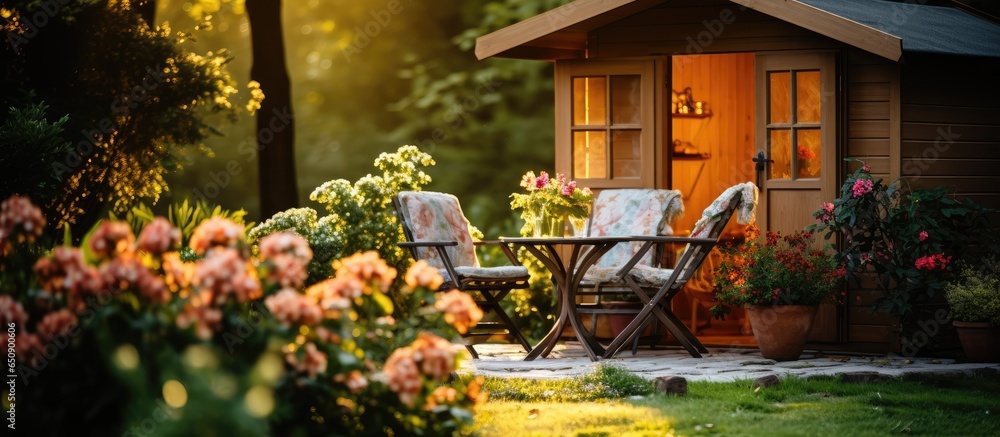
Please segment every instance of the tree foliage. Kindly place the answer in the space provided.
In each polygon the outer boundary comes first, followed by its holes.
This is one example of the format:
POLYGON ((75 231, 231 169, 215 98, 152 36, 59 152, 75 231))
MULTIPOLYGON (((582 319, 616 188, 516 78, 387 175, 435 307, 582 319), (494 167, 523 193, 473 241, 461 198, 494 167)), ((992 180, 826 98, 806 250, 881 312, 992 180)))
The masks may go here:
MULTIPOLYGON (((73 146, 69 153, 42 157, 46 175, 53 175, 64 184, 45 207, 51 227, 75 222, 74 230, 87 230, 103 213, 107 206, 120 213, 140 198, 156 200, 168 187, 164 174, 177 167, 175 157, 187 146, 200 144, 213 130, 204 120, 204 110, 233 113, 229 98, 238 91, 224 67, 231 57, 224 50, 200 55, 183 47, 190 35, 172 32, 168 25, 149 27, 125 2, 110 0, 90 0, 60 5, 64 2, 1 1, 0 27, 6 44, 0 52, 0 106, 26 109, 45 102, 52 117, 67 117, 59 137, 73 146)), ((0 154, 16 148, 39 149, 46 145, 4 142, 0 154)), ((9 175, 10 166, 0 170, 9 175)), ((34 190, 22 194, 34 195, 34 190)))

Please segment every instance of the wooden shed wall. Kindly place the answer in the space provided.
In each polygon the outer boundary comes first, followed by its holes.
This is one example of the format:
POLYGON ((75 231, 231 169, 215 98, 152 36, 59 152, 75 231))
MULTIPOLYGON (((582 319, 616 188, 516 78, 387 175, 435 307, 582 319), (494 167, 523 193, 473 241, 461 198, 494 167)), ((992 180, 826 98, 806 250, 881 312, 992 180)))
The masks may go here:
POLYGON ((677 0, 660 5, 592 31, 589 36, 588 58, 605 58, 635 56, 737 52, 834 48, 842 47, 840 43, 795 25, 771 17, 725 0, 677 0))
MULTIPOLYGON (((899 143, 898 90, 898 64, 858 49, 851 48, 844 51, 841 65, 844 70, 845 94, 842 99, 845 109, 841 112, 843 119, 842 143, 844 148, 840 156, 860 159, 872 167, 873 176, 890 181, 899 176, 898 147, 899 143)), ((897 323, 895 318, 885 314, 870 312, 871 306, 880 295, 875 284, 865 281, 859 286, 850 286, 846 306, 846 349, 862 352, 882 353, 898 349, 898 338, 891 328, 897 323)), ((845 163, 839 169, 842 175, 837 181, 838 187, 846 175, 855 170, 861 164, 845 163)))
MULTIPOLYGON (((1000 79, 1000 60, 921 56, 908 56, 901 70, 902 174, 912 187, 948 186, 960 197, 967 197, 979 203, 1000 210, 1000 79)), ((994 227, 1000 224, 1000 217, 993 216, 994 227)))

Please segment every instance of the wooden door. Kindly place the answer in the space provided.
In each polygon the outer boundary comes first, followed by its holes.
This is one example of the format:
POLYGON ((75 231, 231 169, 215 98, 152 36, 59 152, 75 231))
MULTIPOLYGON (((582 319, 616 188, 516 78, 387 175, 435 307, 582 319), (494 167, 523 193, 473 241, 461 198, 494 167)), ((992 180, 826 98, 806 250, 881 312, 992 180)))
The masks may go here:
MULTIPOLYGON (((814 221, 812 214, 822 203, 834 198, 836 185, 836 78, 834 54, 826 53, 806 54, 778 54, 758 55, 756 59, 756 128, 755 155, 764 160, 758 166, 757 182, 761 191, 758 213, 758 223, 761 229, 786 233, 803 229, 814 221)), ((839 310, 835 304, 829 304, 820 309, 809 341, 833 342, 842 340, 839 310)))

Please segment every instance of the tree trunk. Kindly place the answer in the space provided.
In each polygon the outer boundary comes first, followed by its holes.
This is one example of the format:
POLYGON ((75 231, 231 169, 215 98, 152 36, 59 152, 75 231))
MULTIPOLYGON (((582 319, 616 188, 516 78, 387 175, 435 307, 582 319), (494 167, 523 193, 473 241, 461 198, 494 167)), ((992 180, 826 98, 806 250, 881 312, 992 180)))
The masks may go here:
POLYGON ((251 29, 253 63, 250 75, 252 80, 258 81, 265 97, 257 114, 257 131, 260 207, 262 220, 276 213, 297 206, 297 185, 294 161, 294 129, 289 77, 286 68, 281 19, 281 0, 245 0, 251 29))

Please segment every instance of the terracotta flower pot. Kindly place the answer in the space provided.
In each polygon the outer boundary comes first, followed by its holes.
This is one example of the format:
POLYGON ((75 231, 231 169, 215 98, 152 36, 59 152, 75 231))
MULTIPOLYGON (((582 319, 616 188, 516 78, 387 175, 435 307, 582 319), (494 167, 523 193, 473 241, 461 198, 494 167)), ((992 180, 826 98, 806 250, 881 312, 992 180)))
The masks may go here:
POLYGON ((989 323, 977 322, 967 322, 953 321, 952 323, 955 327, 967 359, 970 362, 1000 362, 1000 327, 995 327, 989 323))
POLYGON ((747 305, 746 307, 752 328, 762 356, 777 361, 790 361, 797 360, 801 354, 810 333, 819 305, 747 305))

